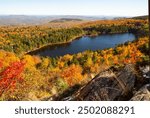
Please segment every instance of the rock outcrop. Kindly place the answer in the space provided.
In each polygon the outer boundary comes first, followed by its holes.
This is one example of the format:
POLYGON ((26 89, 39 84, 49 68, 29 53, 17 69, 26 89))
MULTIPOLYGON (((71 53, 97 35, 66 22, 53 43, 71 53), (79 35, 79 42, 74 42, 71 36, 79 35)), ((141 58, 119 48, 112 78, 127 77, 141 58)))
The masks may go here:
POLYGON ((109 70, 102 72, 94 78, 90 82, 77 92, 73 100, 90 101, 106 101, 123 100, 128 100, 130 95, 131 94, 134 87, 135 81, 136 76, 135 73, 133 65, 127 65, 121 70, 117 73, 116 74, 110 70, 109 70))
POLYGON ((148 85, 143 86, 140 90, 135 93, 135 94, 131 99, 131 101, 150 101, 150 84, 146 84, 148 85))

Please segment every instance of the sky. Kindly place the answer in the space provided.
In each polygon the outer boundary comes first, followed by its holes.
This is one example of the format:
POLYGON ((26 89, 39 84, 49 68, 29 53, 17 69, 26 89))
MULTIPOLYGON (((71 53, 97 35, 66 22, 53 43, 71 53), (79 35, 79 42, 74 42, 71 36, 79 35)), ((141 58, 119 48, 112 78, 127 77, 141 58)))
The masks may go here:
POLYGON ((133 16, 148 15, 148 0, 0 0, 0 15, 83 15, 96 16, 100 15, 111 16, 133 16))

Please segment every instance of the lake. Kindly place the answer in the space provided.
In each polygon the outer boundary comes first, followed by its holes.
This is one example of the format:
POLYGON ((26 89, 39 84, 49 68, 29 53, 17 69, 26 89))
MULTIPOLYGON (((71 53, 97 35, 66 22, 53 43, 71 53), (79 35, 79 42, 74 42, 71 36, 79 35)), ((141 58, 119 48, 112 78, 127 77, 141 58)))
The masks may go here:
POLYGON ((94 37, 88 36, 84 36, 75 40, 70 43, 63 44, 59 44, 51 46, 47 46, 39 49, 35 51, 30 52, 29 54, 33 55, 48 56, 53 57, 62 56, 66 54, 75 54, 79 52, 82 52, 86 50, 101 50, 103 49, 115 47, 116 45, 126 43, 124 42, 132 41, 136 39, 135 35, 131 33, 124 33, 122 34, 110 34, 95 36, 94 37))

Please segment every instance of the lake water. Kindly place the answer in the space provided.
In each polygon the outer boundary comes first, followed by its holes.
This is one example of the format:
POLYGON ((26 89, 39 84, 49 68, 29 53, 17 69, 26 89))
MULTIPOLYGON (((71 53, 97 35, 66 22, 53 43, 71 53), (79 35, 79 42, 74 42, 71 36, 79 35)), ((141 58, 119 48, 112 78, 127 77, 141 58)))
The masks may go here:
POLYGON ((28 54, 34 55, 47 56, 54 57, 58 56, 62 56, 66 54, 75 54, 79 52, 82 52, 86 50, 100 50, 108 48, 114 47, 119 44, 122 44, 128 41, 132 41, 136 39, 135 35, 131 33, 124 33, 122 34, 113 34, 101 35, 92 37, 88 36, 84 36, 75 40, 70 43, 64 44, 55 45, 51 46, 47 46, 38 50, 31 52, 28 54))

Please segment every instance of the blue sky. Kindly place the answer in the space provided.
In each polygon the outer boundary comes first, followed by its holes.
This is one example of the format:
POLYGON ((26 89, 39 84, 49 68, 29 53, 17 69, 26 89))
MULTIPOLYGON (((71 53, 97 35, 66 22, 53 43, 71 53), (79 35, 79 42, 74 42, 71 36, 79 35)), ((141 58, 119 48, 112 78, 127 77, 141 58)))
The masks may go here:
POLYGON ((0 14, 3 15, 100 15, 113 16, 111 15, 120 16, 132 16, 147 15, 148 13, 148 0, 0 0, 0 14))

